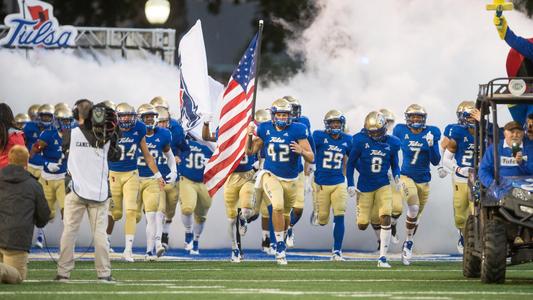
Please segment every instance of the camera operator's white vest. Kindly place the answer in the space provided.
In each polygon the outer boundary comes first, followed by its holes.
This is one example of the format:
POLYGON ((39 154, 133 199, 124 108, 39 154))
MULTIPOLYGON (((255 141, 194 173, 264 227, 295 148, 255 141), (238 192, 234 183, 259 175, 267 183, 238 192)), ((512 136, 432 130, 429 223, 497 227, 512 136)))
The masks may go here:
POLYGON ((72 178, 72 190, 79 196, 84 199, 102 202, 108 200, 108 161, 107 156, 110 145, 110 141, 106 143, 103 148, 95 148, 91 146, 79 127, 72 129, 68 161, 68 170, 72 178))

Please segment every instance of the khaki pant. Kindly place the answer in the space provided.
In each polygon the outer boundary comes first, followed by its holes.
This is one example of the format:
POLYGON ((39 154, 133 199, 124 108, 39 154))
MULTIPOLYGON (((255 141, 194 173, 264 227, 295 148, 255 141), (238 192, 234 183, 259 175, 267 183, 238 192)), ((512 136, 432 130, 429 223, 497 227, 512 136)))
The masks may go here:
POLYGON ((27 271, 28 252, 24 251, 16 250, 9 250, 4 248, 0 248, 0 282, 5 283, 16 284, 20 283, 26 279, 27 271))
POLYGON ((453 186, 454 188, 453 193, 453 197, 454 219, 456 228, 462 231, 464 227, 469 214, 473 214, 473 203, 469 201, 469 189, 467 183, 453 181, 453 186))
POLYGON ((180 203, 181 213, 185 215, 190 215, 194 213, 195 221, 198 223, 204 223, 206 220, 207 214, 212 203, 212 199, 209 195, 206 185, 204 183, 194 182, 183 176, 181 176, 179 184, 179 199, 180 203))
POLYGON ((230 219, 236 218, 238 208, 253 208, 254 186, 252 179, 255 171, 250 171, 246 172, 234 172, 229 176, 224 185, 224 196, 226 211, 226 216, 230 219))
POLYGON ((66 195, 64 213, 64 227, 60 243, 60 256, 58 262, 58 269, 57 274, 68 278, 75 265, 74 256, 74 249, 80 225, 86 210, 88 214, 90 227, 93 234, 94 245, 95 249, 95 266, 98 277, 106 277, 111 275, 111 265, 109 255, 109 245, 106 232, 109 201, 101 202, 89 201, 81 198, 73 192, 66 195))
POLYGON ((39 181, 43 188, 44 194, 51 212, 50 219, 54 219, 56 214, 56 202, 59 203, 60 210, 64 208, 65 190, 65 179, 51 180, 47 180, 42 177, 40 177, 39 181))
POLYGON ((35 168, 31 166, 28 166, 27 171, 33 176, 38 179, 40 179, 42 170, 38 168, 35 168))
POLYGON ((159 202, 158 211, 164 213, 167 221, 172 220, 175 215, 177 205, 179 196, 179 185, 176 183, 171 183, 169 184, 165 184, 164 191, 160 193, 161 197, 159 202))
POLYGON ((358 225, 365 225, 369 224, 373 209, 378 211, 377 216, 390 216, 392 212, 392 191, 390 185, 386 185, 374 191, 370 192, 362 192, 358 193, 357 202, 357 221, 356 221, 358 225))
POLYGON ((346 183, 343 183, 335 185, 319 185, 313 182, 314 197, 315 205, 315 213, 318 213, 319 224, 324 225, 328 224, 330 215, 330 211, 333 210, 333 216, 342 216, 345 214, 346 206, 346 202, 348 198, 347 187, 346 183))
POLYGON ((145 178, 140 180, 140 184, 139 195, 137 213, 140 219, 143 207, 145 212, 156 212, 159 207, 161 195, 164 192, 160 190, 159 183, 157 179, 147 179, 145 178))
POLYGON ((289 216, 291 210, 294 206, 295 202, 298 197, 298 184, 297 180, 289 181, 281 180, 274 176, 269 173, 265 173, 262 179, 263 189, 266 195, 270 201, 272 205, 273 210, 279 211, 283 211, 285 216, 289 216))

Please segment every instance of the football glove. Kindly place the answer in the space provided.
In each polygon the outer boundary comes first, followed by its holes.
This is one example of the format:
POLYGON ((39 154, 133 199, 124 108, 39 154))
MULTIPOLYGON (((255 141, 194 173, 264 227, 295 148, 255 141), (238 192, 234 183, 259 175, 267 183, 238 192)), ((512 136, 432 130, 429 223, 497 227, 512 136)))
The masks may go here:
POLYGON ((177 178, 177 173, 175 172, 171 172, 166 176, 165 180, 167 184, 168 183, 171 184, 175 182, 177 178))
POLYGON ((59 163, 55 163, 50 162, 46 163, 46 165, 47 169, 51 172, 56 172, 60 170, 60 165, 59 163))

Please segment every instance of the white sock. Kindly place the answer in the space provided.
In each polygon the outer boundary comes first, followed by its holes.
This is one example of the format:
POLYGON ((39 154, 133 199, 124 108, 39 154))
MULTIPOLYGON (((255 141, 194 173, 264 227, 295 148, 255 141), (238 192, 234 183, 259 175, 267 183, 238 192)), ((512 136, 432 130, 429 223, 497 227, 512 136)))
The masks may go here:
POLYGON ((157 212, 156 215, 156 225, 155 230, 156 228, 155 237, 155 242, 156 248, 160 248, 161 246, 161 239, 163 230, 163 226, 165 221, 165 217, 164 213, 160 212, 157 212))
POLYGON ((192 214, 190 215, 186 215, 182 214, 182 222, 184 226, 185 232, 186 233, 192 233, 193 231, 192 227, 193 223, 193 218, 192 214))
POLYGON ((125 235, 125 251, 127 250, 132 251, 132 248, 134 239, 134 235, 125 235))
POLYGON ((270 237, 270 231, 268 230, 262 230, 262 236, 263 240, 265 240, 270 237))
POLYGON ((382 228, 380 234, 380 238, 381 242, 380 247, 380 257, 383 256, 387 256, 387 254, 390 242, 391 236, 391 234, 390 225, 388 226, 382 226, 382 228))
POLYGON ((154 248, 156 231, 156 212, 147 212, 145 213, 146 217, 146 221, 147 221, 146 227, 147 251, 145 252, 153 252, 154 248))
POLYGON ((277 241, 284 241, 285 232, 283 231, 279 232, 275 232, 275 236, 277 241))
POLYGON ((163 230, 162 232, 166 234, 168 234, 170 229, 170 224, 172 224, 165 221, 165 223, 163 225, 163 230))
POLYGON ((236 226, 235 228, 236 220, 234 219, 228 219, 228 234, 230 235, 230 239, 232 243, 232 249, 236 249, 237 248, 236 237, 236 226))
POLYGON ((196 223, 195 221, 194 228, 194 240, 197 241, 198 241, 204 228, 205 222, 203 223, 196 223))

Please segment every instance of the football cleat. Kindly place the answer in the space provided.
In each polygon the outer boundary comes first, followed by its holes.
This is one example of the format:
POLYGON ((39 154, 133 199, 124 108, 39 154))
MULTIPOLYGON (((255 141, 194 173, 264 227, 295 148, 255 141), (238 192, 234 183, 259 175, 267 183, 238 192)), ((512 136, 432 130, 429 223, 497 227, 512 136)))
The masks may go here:
POLYGON ((460 234, 460 237, 457 243, 457 249, 459 253, 459 254, 463 254, 464 246, 464 239, 462 234, 460 234))
POLYGON ((129 262, 133 262, 135 261, 133 257, 132 250, 125 249, 122 256, 124 260, 124 261, 129 262))
POLYGON ((149 252, 146 252, 144 259, 145 257, 145 261, 155 261, 156 259, 157 258, 153 255, 152 251, 147 251, 149 252))
POLYGON ((193 238, 193 233, 185 233, 185 244, 184 248, 187 252, 188 251, 192 250, 193 246, 192 244, 193 238))
POLYGON ((286 255, 285 250, 286 250, 286 246, 285 242, 281 241, 276 243, 276 260, 278 265, 287 265, 286 255))
POLYGON ((409 265, 410 263, 409 261, 412 257, 412 253, 413 245, 414 245, 412 241, 405 241, 403 245, 401 256, 402 262, 405 265, 409 265))
POLYGON ((197 255, 201 254, 199 252, 199 242, 200 241, 196 240, 192 242, 192 248, 189 253, 191 255, 197 255))
POLYGON ((289 227, 287 231, 286 244, 287 248, 294 248, 295 241, 294 234, 294 229, 291 227, 289 227))
POLYGON ((241 257, 240 250, 238 249, 232 249, 231 262, 236 263, 240 263, 241 261, 241 257))
POLYGON ((270 250, 270 239, 271 238, 267 237, 262 241, 262 246, 263 252, 269 254, 270 250))
POLYGON ((397 233, 396 224, 392 225, 391 226, 391 242, 394 244, 398 244, 399 242, 399 238, 398 240, 397 233))
POLYGON ((39 231, 38 235, 36 239, 35 246, 40 249, 43 249, 44 245, 43 247, 44 240, 44 236, 42 232, 43 231, 39 231))
POLYGON ((385 256, 381 256, 378 260, 378 262, 377 267, 380 268, 391 268, 391 266, 388 262, 386 257, 385 256))
POLYGON ((342 252, 339 250, 334 250, 332 254, 331 261, 345 261, 345 260, 342 256, 342 252))
POLYGON ((169 247, 168 243, 169 243, 168 233, 163 233, 161 239, 162 245, 165 249, 165 251, 168 251, 169 247))
POLYGON ((156 250, 156 254, 157 258, 158 258, 164 255, 166 251, 166 249, 162 243, 156 250))

